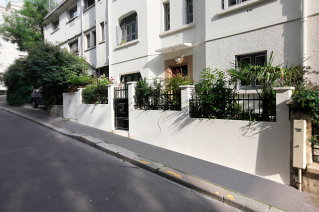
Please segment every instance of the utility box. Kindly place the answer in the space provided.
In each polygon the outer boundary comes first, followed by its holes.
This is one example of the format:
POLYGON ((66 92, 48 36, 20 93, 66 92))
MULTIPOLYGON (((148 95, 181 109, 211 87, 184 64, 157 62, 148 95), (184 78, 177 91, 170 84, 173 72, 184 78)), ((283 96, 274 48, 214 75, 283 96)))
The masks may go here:
POLYGON ((306 141, 307 143, 306 132, 307 128, 306 127, 306 120, 294 120, 293 127, 293 167, 304 169, 306 168, 306 141))

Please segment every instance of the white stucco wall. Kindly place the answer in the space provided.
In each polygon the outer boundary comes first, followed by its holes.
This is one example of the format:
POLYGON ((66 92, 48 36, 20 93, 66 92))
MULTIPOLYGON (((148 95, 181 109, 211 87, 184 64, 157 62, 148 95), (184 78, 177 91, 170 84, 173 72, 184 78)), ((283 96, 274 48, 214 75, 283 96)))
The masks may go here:
POLYGON ((309 58, 307 61, 307 65, 311 67, 312 68, 308 71, 313 73, 306 76, 314 86, 319 86, 319 36, 318 38, 319 32, 319 15, 317 15, 308 18, 308 25, 307 50, 307 55, 309 58))
POLYGON ((249 121, 216 120, 189 118, 188 115, 180 111, 151 111, 135 110, 130 113, 130 137, 150 144, 191 156, 248 173, 260 176, 280 183, 290 184, 290 166, 289 162, 290 156, 290 133, 289 123, 285 124, 265 122, 256 122, 249 126, 249 121))
POLYGON ((111 112, 113 109, 113 105, 107 104, 100 104, 96 105, 92 104, 80 104, 77 111, 78 115, 78 123, 82 124, 102 130, 107 131, 112 131, 112 120, 110 119, 114 119, 113 115, 111 112))
POLYGON ((96 52, 99 54, 96 54, 96 66, 97 68, 102 67, 108 65, 108 55, 109 57, 108 48, 109 44, 108 27, 107 16, 108 18, 108 1, 106 0, 101 0, 97 2, 96 3, 96 29, 97 41, 96 52), (104 30, 105 38, 104 42, 102 42, 101 33, 101 27, 100 25, 103 21, 104 26, 104 30))
POLYGON ((63 93, 63 118, 73 120, 77 120, 78 118, 78 116, 77 109, 81 101, 80 99, 79 92, 74 92, 76 93, 63 93))
POLYGON ((227 70, 232 67, 235 60, 235 55, 240 55, 258 52, 267 51, 268 59, 272 51, 273 52, 274 60, 273 65, 278 65, 282 64, 285 65, 288 61, 288 65, 299 64, 302 62, 301 45, 301 23, 300 19, 295 21, 289 22, 257 30, 244 33, 207 42, 206 45, 206 66, 214 69, 227 70))
POLYGON ((90 9, 86 10, 85 11, 83 15, 83 30, 85 31, 90 28, 95 26, 96 24, 96 16, 95 12, 96 6, 92 6, 94 7, 90 7, 90 9))

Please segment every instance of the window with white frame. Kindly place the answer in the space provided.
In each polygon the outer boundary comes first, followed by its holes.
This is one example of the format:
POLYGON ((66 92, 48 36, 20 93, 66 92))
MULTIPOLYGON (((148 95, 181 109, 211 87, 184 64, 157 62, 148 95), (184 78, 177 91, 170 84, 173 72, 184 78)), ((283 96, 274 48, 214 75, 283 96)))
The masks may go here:
POLYGON ((84 10, 85 9, 86 9, 95 4, 95 0, 85 0, 84 10))
MULTIPOLYGON (((241 55, 236 56, 237 67, 239 68, 242 67, 249 65, 253 65, 262 66, 266 64, 267 55, 267 51, 262 51, 264 52, 255 53, 251 54, 241 55)), ((245 82, 241 82, 241 86, 245 86, 245 87, 249 86, 253 87, 261 85, 260 84, 259 80, 251 79, 252 83, 251 85, 246 84, 245 82)))
POLYGON ((93 43, 92 47, 96 46, 96 31, 92 31, 92 42, 93 40, 92 45, 93 43))
POLYGON ((77 6, 73 7, 70 11, 70 19, 71 19, 77 16, 77 6))
POLYGON ((166 3, 165 5, 164 3, 164 17, 165 15, 164 20, 165 25, 164 27, 165 31, 171 30, 170 29, 170 3, 166 3))
POLYGON ((78 53, 78 40, 75 41, 70 43, 69 42, 70 51, 76 54, 78 53))
POLYGON ((189 24, 189 23, 193 23, 193 0, 186 0, 187 7, 186 8, 186 13, 187 19, 186 23, 189 24))
POLYGON ((89 49, 90 47, 90 33, 89 33, 85 35, 86 37, 86 48, 89 49))
POLYGON ((105 39, 105 35, 104 26, 104 22, 103 22, 101 23, 100 23, 101 37, 101 41, 104 41, 105 39))
POLYGON ((250 1, 248 0, 222 0, 222 9, 226 9, 224 8, 239 4, 243 2, 250 1))
POLYGON ((124 43, 138 39, 138 30, 137 17, 137 13, 134 14, 127 17, 122 20, 119 26, 117 26, 117 37, 118 45, 124 44, 124 43))
POLYGON ((57 30, 59 27, 59 18, 58 20, 52 23, 52 24, 53 29, 52 27, 53 31, 57 30))

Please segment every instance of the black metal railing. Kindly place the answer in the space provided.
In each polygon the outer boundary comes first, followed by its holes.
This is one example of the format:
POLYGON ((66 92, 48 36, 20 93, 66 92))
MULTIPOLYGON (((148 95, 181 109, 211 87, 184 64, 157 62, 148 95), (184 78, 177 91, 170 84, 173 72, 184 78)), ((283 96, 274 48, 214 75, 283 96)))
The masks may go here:
POLYGON ((199 118, 222 119, 242 120, 261 121, 265 121, 276 122, 276 99, 274 94, 269 97, 257 94, 238 94, 229 96, 229 98, 222 99, 218 99, 218 101, 208 101, 201 97, 196 94, 193 94, 190 100, 190 118, 199 118))
POLYGON ((166 92, 156 96, 152 95, 144 97, 145 98, 139 99, 135 99, 136 105, 134 106, 138 109, 147 110, 181 110, 181 92, 176 92, 172 93, 168 92, 166 92))

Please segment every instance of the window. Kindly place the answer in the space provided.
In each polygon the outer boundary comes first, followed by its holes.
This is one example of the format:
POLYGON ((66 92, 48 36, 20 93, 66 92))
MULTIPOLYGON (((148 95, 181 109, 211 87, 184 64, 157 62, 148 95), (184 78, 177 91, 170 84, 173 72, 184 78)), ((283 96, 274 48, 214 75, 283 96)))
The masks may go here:
POLYGON ((70 19, 71 19, 77 16, 77 6, 76 6, 70 10, 70 19))
MULTIPOLYGON (((239 67, 240 67, 244 66, 248 64, 253 65, 257 65, 262 66, 266 64, 267 52, 263 52, 251 54, 236 56, 236 60, 239 67)), ((241 81, 241 86, 252 86, 252 87, 260 85, 260 82, 257 80, 251 80, 254 81, 252 85, 247 85, 246 83, 242 82, 241 81)))
POLYGON ((224 9, 231 6, 239 4, 243 2, 249 1, 247 0, 222 0, 221 2, 221 6, 223 10, 224 9))
POLYGON ((76 54, 78 53, 78 40, 76 40, 76 41, 69 44, 70 48, 70 51, 76 54))
POLYGON ((53 27, 53 31, 57 30, 59 27, 59 20, 56 21, 52 23, 53 27))
POLYGON ((102 22, 101 24, 100 22, 101 36, 101 41, 104 41, 105 39, 105 35, 104 26, 104 22, 102 22))
POLYGON ((90 33, 88 34, 86 34, 86 43, 87 45, 86 46, 88 50, 90 47, 90 33))
POLYGON ((96 31, 92 31, 93 43, 92 47, 95 46, 96 46, 96 31))
POLYGON ((95 0, 85 0, 85 4, 84 9, 86 9, 95 4, 95 0))
POLYGON ((168 3, 164 5, 165 13, 164 11, 165 17, 165 21, 164 19, 165 23, 165 31, 171 30, 170 29, 170 4, 168 3))
POLYGON ((187 22, 186 22, 187 24, 192 23, 193 23, 193 0, 186 0, 187 6, 186 12, 187 18, 187 22))
POLYGON ((119 27, 117 31, 118 35, 118 45, 134 40, 135 40, 138 38, 137 27, 137 15, 136 13, 127 17, 122 20, 119 27))
POLYGON ((229 0, 229 6, 230 6, 242 3, 242 2, 249 1, 247 0, 229 0))
POLYGON ((121 83, 122 87, 127 88, 127 82, 138 81, 140 78, 141 80, 141 74, 139 73, 133 73, 135 74, 131 74, 123 75, 121 77, 121 83))

